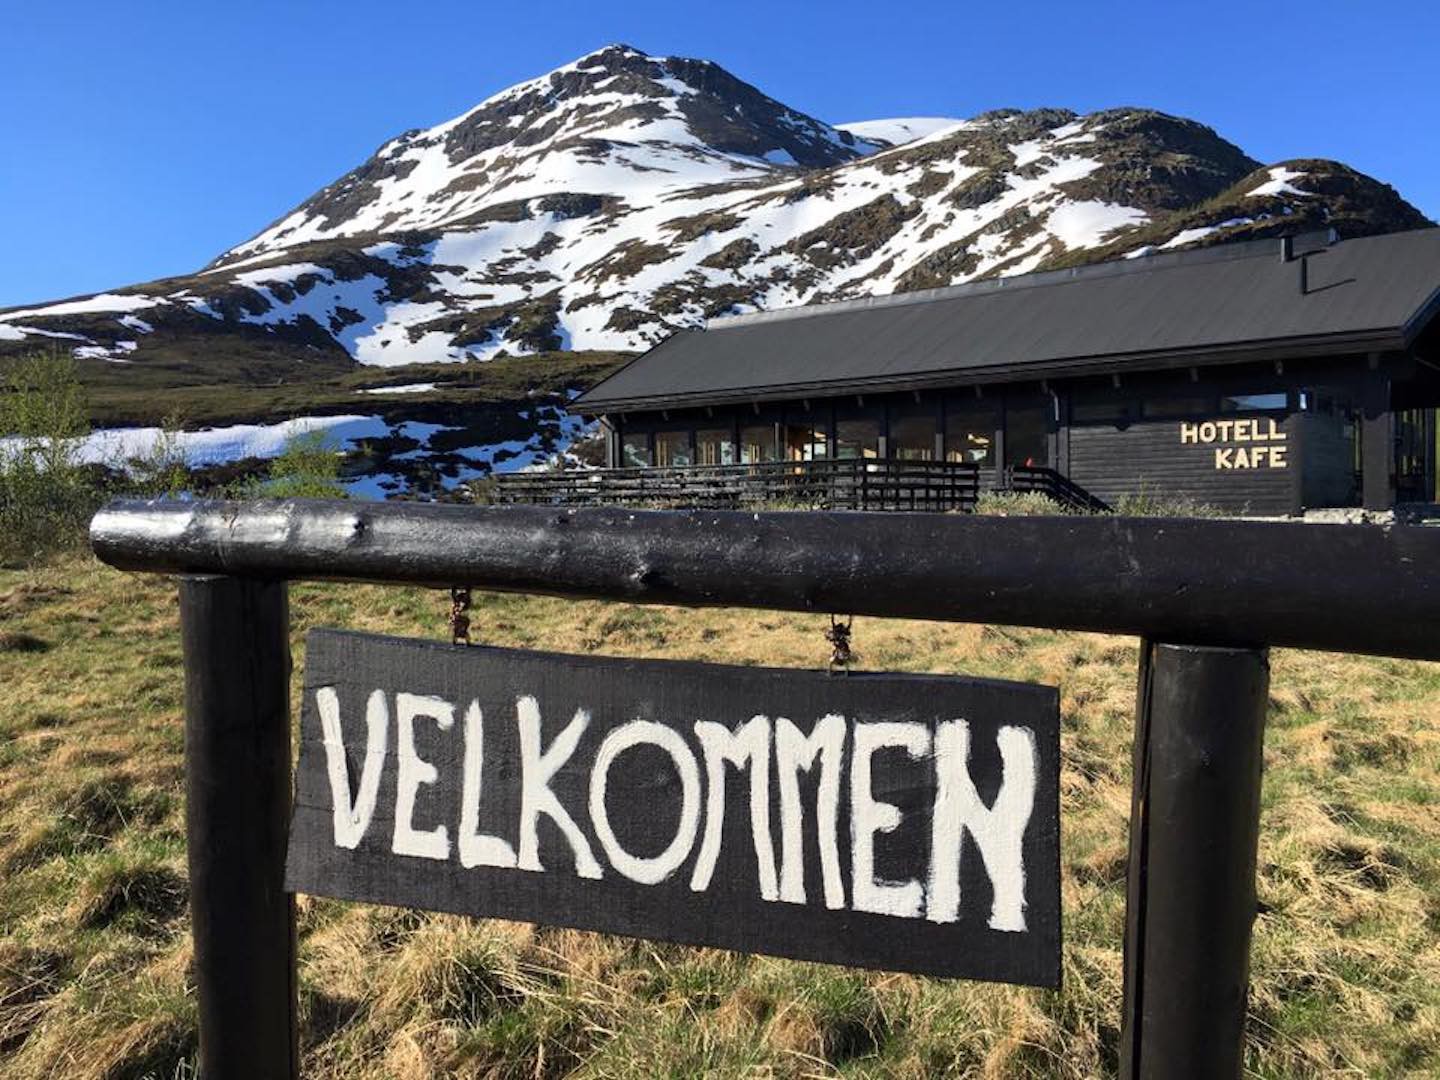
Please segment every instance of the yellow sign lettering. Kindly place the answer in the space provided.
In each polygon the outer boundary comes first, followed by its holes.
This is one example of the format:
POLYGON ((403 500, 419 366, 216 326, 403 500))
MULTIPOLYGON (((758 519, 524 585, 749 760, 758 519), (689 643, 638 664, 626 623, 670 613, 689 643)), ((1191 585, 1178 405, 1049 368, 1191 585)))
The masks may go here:
POLYGON ((1285 469, 1289 466, 1285 445, 1287 436, 1274 418, 1249 418, 1179 423, 1180 441, 1182 445, 1222 443, 1261 444, 1250 446, 1214 446, 1214 468, 1218 470, 1250 469, 1259 468, 1285 469))

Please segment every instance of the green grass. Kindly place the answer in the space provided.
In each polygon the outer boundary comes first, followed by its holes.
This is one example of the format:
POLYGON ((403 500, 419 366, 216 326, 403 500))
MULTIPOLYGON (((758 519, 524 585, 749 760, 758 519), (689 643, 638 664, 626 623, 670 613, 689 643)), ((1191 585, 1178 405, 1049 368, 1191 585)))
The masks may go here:
MULTIPOLYGON (((875 973, 495 921, 300 898, 301 1045, 307 1077, 586 1076, 1094 1077, 1114 1072, 1119 1023, 1130 738, 1137 650, 1133 640, 1094 635, 860 618, 854 627, 861 667, 1036 679, 1061 687, 1064 989, 1054 992, 875 973)), ((8 1078, 192 1076, 196 1022, 184 886, 181 670, 173 584, 163 579, 120 575, 73 555, 34 570, 0 572, 0 851, 0 1074, 8 1078)), ((1440 1057, 1440 665, 1278 650, 1269 713, 1247 1068, 1258 1077, 1436 1075, 1440 1057)), ((473 634, 482 642, 604 654, 821 667, 827 654, 824 616, 716 610, 692 611, 477 594, 473 634)), ((308 585, 292 589, 294 649, 314 624, 444 638, 448 595, 422 589, 308 585)))

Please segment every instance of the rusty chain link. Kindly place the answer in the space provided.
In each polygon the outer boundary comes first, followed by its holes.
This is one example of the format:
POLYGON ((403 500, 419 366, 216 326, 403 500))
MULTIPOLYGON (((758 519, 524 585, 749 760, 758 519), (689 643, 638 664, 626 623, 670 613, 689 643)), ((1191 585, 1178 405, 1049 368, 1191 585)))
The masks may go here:
POLYGON ((847 616, 846 621, 841 624, 832 613, 830 617, 830 626, 824 635, 826 639, 832 646, 832 652, 829 661, 828 670, 833 674, 838 670, 847 675, 853 658, 850 644, 852 635, 853 615, 847 616))
POLYGON ((471 605, 471 596, 469 587, 453 587, 450 591, 451 598, 450 619, 450 630, 453 645, 471 645, 469 612, 471 605))

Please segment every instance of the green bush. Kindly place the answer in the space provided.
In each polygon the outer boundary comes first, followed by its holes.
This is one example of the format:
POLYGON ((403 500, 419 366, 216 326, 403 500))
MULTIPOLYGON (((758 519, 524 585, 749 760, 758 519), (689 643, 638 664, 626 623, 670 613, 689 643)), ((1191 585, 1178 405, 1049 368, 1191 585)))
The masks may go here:
POLYGON ((123 467, 126 488, 135 494, 150 498, 175 497, 191 487, 191 476, 179 438, 183 423, 178 414, 171 413, 162 422, 159 435, 146 453, 125 463, 123 467))
POLYGON ((339 481, 341 459, 323 431, 310 431, 290 436, 282 453, 270 463, 267 477, 247 480, 232 494, 240 498, 344 498, 347 492, 339 481))
POLYGON ((32 561, 84 542, 89 519, 104 497, 98 471, 80 462, 81 439, 90 431, 85 392, 77 376, 73 359, 68 354, 52 352, 22 357, 10 366, 0 387, 0 497, 0 561, 8 563, 32 561))

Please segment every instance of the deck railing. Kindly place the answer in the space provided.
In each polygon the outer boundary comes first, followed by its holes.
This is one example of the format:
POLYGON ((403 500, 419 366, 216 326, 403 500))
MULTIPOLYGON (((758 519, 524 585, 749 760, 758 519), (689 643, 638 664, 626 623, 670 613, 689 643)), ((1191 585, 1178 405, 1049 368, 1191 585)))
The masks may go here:
POLYGON ((1018 492, 1034 492, 1045 495, 1069 510, 1090 513, 1107 513, 1112 509, 1109 505, 1055 469, 1041 466, 1011 466, 1006 469, 1001 489, 1018 492))
POLYGON ((899 459, 822 459, 727 465, 696 465, 503 474, 495 478, 494 501, 505 504, 721 509, 784 506, 814 509, 972 511, 982 489, 1042 493, 1070 510, 1106 513, 1111 507, 1056 470, 1037 466, 1008 466, 997 478, 992 469, 969 463, 899 459))
POLYGON ((611 505, 653 508, 729 509, 768 506, 790 506, 817 509, 943 511, 973 510, 981 485, 980 466, 962 463, 889 459, 826 459, 743 464, 616 468, 597 470, 503 474, 496 479, 494 500, 500 503, 581 506, 611 505))

